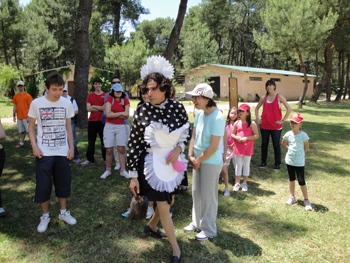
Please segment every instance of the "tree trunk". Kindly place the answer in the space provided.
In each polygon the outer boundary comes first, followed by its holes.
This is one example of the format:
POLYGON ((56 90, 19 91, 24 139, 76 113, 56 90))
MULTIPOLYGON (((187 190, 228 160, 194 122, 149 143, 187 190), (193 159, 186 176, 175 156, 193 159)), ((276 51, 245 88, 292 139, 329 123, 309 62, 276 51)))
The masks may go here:
MULTIPOLYGON (((344 94, 343 99, 346 99, 346 96, 348 89, 350 94, 350 88, 349 84, 350 86, 349 79, 349 71, 350 57, 348 54, 347 56, 347 60, 346 75, 346 82, 344 94)), ((348 96, 348 99, 350 99, 350 96, 348 96)))
POLYGON ((340 51, 339 54, 339 86, 339 90, 337 95, 335 99, 335 101, 339 102, 343 93, 344 85, 344 74, 345 70, 344 61, 344 57, 345 55, 343 51, 340 51))
POLYGON ((298 106, 299 109, 303 108, 302 107, 303 100, 306 94, 308 87, 308 79, 307 75, 306 68, 302 59, 302 57, 299 50, 297 46, 296 47, 296 51, 298 55, 300 63, 302 67, 303 71, 305 84, 304 89, 299 99, 298 106))
POLYGON ((86 104, 88 84, 88 79, 90 60, 89 28, 89 24, 91 16, 92 6, 93 0, 79 0, 79 5, 77 13, 76 27, 75 32, 76 59, 74 78, 74 97, 78 105, 79 111, 78 125, 81 127, 87 127, 87 121, 88 123, 86 104))
POLYGON ((176 21, 171 33, 168 44, 165 51, 163 56, 164 56, 169 62, 171 58, 176 47, 178 39, 180 35, 181 30, 184 19, 185 13, 186 15, 187 4, 188 0, 181 0, 176 21))
MULTIPOLYGON (((326 39, 328 40, 327 50, 325 54, 326 74, 323 78, 321 83, 319 84, 321 85, 316 85, 315 89, 311 98, 310 97, 310 101, 317 102, 317 101, 319 98, 321 92, 324 87, 327 87, 327 91, 329 85, 332 72, 332 63, 333 53, 332 36, 330 36, 326 39)), ((329 101, 330 101, 330 93, 328 94, 327 92, 327 101, 329 101), (329 96, 329 100, 328 100, 328 96, 329 96)))
POLYGON ((4 54, 6 65, 9 65, 9 62, 7 50, 7 41, 6 36, 4 31, 5 31, 4 25, 3 24, 3 20, 1 23, 1 27, 3 38, 3 48, 4 54))
POLYGON ((17 53, 15 45, 14 47, 14 56, 17 69, 20 70, 18 61, 17 57, 17 53))
POLYGON ((114 42, 117 42, 120 46, 121 44, 120 31, 119 31, 121 15, 121 1, 120 1, 117 3, 113 4, 114 10, 113 9, 114 16, 113 33, 113 38, 114 42))

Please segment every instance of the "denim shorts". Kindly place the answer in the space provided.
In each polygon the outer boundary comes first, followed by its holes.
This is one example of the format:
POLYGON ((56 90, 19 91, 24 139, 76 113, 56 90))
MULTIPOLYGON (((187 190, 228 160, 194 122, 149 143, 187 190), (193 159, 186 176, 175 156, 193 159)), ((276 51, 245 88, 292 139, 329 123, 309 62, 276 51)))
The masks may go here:
POLYGON ((50 200, 52 189, 52 182, 55 186, 55 193, 58 198, 66 198, 70 196, 71 192, 71 161, 65 156, 44 156, 40 159, 36 157, 36 185, 35 196, 34 201, 38 203, 43 203, 50 200))

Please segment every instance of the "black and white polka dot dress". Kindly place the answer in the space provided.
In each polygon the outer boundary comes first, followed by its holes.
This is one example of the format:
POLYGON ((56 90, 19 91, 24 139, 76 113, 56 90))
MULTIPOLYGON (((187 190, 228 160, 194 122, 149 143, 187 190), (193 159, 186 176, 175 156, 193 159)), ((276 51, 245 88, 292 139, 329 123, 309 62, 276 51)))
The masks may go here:
MULTIPOLYGON (((159 105, 153 105, 149 102, 142 104, 135 110, 134 115, 133 122, 128 143, 127 162, 130 175, 133 176, 137 175, 140 185, 140 195, 146 194, 147 198, 152 201, 171 201, 171 197, 172 193, 160 192, 155 190, 150 186, 145 178, 144 171, 144 164, 147 153, 147 148, 151 148, 150 144, 145 141, 145 129, 153 123, 155 122, 160 123, 168 127, 170 132, 180 128, 185 125, 189 125, 186 111, 183 105, 179 102, 167 99, 159 105)), ((190 128, 183 130, 186 135, 178 144, 184 150, 185 146, 190 139, 191 135, 190 128)))

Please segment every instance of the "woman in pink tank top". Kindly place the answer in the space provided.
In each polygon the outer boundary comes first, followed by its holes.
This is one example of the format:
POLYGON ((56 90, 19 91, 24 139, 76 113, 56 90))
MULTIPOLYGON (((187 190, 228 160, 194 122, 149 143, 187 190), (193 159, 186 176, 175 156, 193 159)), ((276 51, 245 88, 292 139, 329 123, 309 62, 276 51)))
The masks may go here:
POLYGON ((255 109, 256 120, 258 125, 260 126, 261 138, 262 138, 261 151, 261 163, 260 168, 264 168, 266 165, 267 156, 269 140, 270 134, 272 139, 274 149, 275 161, 274 169, 279 171, 281 162, 281 149, 280 142, 282 129, 282 125, 288 117, 292 110, 290 106, 284 97, 280 94, 276 93, 276 83, 272 80, 267 80, 265 87, 267 92, 266 95, 261 97, 259 102, 255 109), (283 104, 286 109, 286 115, 282 118, 281 104, 283 104), (263 112, 259 120, 259 109, 263 104, 263 112))

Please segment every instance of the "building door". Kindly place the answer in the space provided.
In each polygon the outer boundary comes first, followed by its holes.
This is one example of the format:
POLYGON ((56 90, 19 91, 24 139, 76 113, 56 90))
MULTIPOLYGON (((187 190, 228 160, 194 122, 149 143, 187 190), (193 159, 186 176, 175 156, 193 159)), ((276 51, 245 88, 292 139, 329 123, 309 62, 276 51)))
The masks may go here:
POLYGON ((220 77, 211 77, 207 80, 213 83, 210 83, 210 85, 212 88, 214 93, 217 95, 215 99, 218 99, 220 96, 220 77))
POLYGON ((235 78, 229 78, 229 86, 230 108, 233 107, 237 107, 238 109, 238 96, 237 79, 235 78))
POLYGON ((73 94, 74 96, 74 82, 72 81, 68 81, 68 95, 74 98, 73 94))

